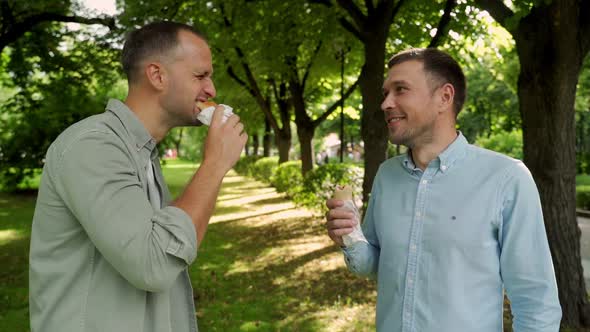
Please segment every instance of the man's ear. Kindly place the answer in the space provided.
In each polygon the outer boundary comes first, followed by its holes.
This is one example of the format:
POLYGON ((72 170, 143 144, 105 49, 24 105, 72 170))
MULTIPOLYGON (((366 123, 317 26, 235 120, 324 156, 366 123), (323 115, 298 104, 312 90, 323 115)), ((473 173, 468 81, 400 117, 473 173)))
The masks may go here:
POLYGON ((445 83, 444 85, 439 88, 439 100, 441 108, 440 107, 441 111, 446 110, 454 111, 453 108, 453 104, 454 100, 455 90, 452 84, 448 83, 445 83))
POLYGON ((159 91, 164 89, 167 83, 167 73, 165 69, 160 62, 150 62, 145 68, 145 72, 146 78, 150 85, 155 89, 159 91))

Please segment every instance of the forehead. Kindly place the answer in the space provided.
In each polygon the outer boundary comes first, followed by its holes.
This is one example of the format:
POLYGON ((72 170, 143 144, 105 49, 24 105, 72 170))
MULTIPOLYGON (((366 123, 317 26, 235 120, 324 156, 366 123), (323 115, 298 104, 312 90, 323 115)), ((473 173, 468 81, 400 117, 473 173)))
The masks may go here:
POLYGON ((182 30, 178 34, 179 45, 176 53, 177 57, 177 60, 193 64, 193 66, 204 67, 207 69, 212 67, 212 58, 210 49, 206 42, 201 38, 190 32, 182 30))
POLYGON ((410 60, 395 65, 388 70, 387 78, 384 83, 384 86, 390 85, 402 81, 411 84, 418 84, 421 82, 426 81, 423 62, 416 60, 410 60))

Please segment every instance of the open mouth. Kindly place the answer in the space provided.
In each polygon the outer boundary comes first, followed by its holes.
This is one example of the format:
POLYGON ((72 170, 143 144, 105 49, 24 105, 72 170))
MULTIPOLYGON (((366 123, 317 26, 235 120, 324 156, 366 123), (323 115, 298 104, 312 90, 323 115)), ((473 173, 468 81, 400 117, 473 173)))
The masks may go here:
POLYGON ((398 122, 406 118, 403 116, 394 116, 389 118, 385 121, 389 124, 397 123, 398 122))

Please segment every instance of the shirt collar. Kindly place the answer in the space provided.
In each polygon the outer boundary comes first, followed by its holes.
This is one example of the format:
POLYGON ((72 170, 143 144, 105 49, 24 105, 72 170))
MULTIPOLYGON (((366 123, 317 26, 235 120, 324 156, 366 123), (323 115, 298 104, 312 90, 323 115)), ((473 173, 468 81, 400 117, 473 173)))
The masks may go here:
POLYGON ((111 112, 118 117, 121 122, 134 141, 135 147, 138 151, 145 147, 152 155, 156 145, 156 140, 152 137, 143 124, 131 109, 121 101, 116 99, 110 99, 105 109, 111 112))
MULTIPOLYGON (((456 138, 436 159, 431 162, 430 166, 435 165, 440 171, 444 173, 454 166, 455 162, 463 158, 467 150, 469 144, 463 134, 459 130, 456 138)), ((411 155, 411 151, 409 148, 402 161, 405 168, 411 171, 416 171, 420 169, 414 164, 411 155)))

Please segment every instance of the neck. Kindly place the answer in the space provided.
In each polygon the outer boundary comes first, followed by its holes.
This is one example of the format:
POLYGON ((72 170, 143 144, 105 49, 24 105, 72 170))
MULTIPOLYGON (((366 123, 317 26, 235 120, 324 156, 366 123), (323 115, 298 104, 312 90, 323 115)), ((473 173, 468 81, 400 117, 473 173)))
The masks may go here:
POLYGON ((128 96, 124 102, 134 113, 150 134, 157 142, 161 141, 172 127, 168 125, 163 116, 164 112, 160 106, 156 96, 152 94, 143 92, 140 90, 135 90, 130 87, 128 96))
POLYGON ((419 169, 425 170, 429 163, 440 155, 448 146, 454 142, 458 135, 453 125, 453 127, 446 130, 442 131, 432 136, 427 143, 419 144, 415 144, 415 146, 411 147, 411 156, 414 163, 419 169))

